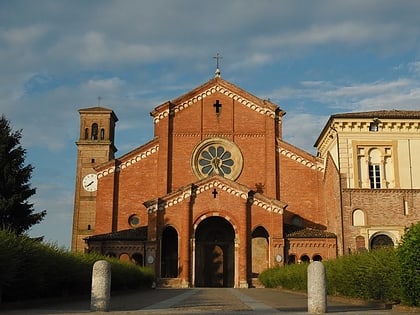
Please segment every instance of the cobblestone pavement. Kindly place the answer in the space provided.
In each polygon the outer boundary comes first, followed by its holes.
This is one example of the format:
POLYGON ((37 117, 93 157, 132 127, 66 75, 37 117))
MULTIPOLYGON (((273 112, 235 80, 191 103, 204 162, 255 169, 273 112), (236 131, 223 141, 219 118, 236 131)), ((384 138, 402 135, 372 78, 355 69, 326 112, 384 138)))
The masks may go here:
MULTIPOLYGON (((0 314, 9 315, 25 314, 30 315, 78 315, 90 313, 95 314, 129 314, 133 315, 162 314, 198 314, 202 315, 211 314, 289 314, 297 315, 307 314, 307 298, 305 294, 292 292, 276 289, 242 289, 222 288, 218 289, 207 288, 195 289, 167 289, 145 290, 115 295, 111 297, 111 312, 90 312, 90 302, 88 298, 69 301, 61 300, 56 300, 34 306, 15 306, 11 309, 4 308, 0 309, 0 314)), ((352 315, 358 314, 375 315, 385 315, 394 314, 405 315, 411 313, 397 313, 378 304, 355 303, 353 300, 328 298, 328 313, 352 315)))

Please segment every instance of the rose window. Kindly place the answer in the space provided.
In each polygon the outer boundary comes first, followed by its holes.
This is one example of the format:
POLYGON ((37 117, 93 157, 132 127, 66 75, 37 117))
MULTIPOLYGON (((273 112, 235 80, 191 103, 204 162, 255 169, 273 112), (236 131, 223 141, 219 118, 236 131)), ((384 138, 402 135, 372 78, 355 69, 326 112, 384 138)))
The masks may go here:
POLYGON ((236 144, 226 139, 218 138, 211 138, 205 140, 198 144, 196 148, 193 151, 191 162, 192 169, 195 175, 200 179, 215 175, 222 176, 231 180, 236 180, 239 176, 242 170, 243 162, 242 154, 236 144))
POLYGON ((209 175, 218 175, 222 176, 226 175, 231 174, 234 163, 231 157, 231 153, 221 146, 210 146, 202 151, 198 163, 201 168, 201 173, 209 175))

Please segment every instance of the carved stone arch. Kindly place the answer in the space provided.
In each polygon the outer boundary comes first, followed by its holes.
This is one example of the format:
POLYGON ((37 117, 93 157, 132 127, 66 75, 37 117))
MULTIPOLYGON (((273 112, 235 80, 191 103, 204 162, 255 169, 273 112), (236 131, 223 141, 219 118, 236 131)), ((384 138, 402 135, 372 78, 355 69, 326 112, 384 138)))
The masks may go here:
POLYGON ((234 231, 235 239, 238 239, 239 235, 238 226, 233 218, 229 216, 222 213, 218 213, 216 214, 213 212, 206 212, 198 217, 194 222, 193 226, 194 228, 194 233, 196 233, 197 228, 200 223, 204 220, 211 217, 220 217, 224 219, 230 223, 234 231))
POLYGON ((397 242, 395 236, 391 233, 387 231, 381 231, 372 235, 370 239, 370 249, 372 250, 385 247, 394 247, 397 242))

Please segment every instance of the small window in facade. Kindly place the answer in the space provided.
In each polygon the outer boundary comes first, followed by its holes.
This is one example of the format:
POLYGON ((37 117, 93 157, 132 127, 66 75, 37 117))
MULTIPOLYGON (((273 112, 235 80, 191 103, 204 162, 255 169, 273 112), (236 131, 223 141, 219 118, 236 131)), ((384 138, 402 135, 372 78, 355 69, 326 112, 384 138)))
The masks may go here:
POLYGON ((104 140, 105 132, 106 131, 102 128, 100 132, 100 139, 103 140, 104 140))
POLYGON ((364 212, 360 209, 355 209, 353 213, 353 226, 363 226, 365 225, 365 221, 364 212))
POLYGON ((373 132, 377 132, 378 130, 378 123, 376 122, 371 122, 369 126, 369 131, 373 132))
POLYGON ((89 139, 89 128, 85 128, 84 135, 84 139, 87 140, 89 139))
POLYGON ((128 222, 132 227, 138 227, 136 226, 140 225, 140 218, 136 215, 134 214, 129 217, 128 222))
POLYGON ((92 129, 91 140, 98 140, 98 125, 97 123, 93 123, 92 125, 92 129))

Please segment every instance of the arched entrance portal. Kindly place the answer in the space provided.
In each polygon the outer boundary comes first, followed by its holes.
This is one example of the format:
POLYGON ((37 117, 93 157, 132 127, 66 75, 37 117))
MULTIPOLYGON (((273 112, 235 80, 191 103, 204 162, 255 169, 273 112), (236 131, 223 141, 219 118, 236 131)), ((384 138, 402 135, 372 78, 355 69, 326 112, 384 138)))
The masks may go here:
POLYGON ((196 246, 195 257, 195 287, 234 287, 234 242, 235 234, 231 224, 226 220, 220 217, 215 216, 203 220, 198 226, 195 233, 196 246))

